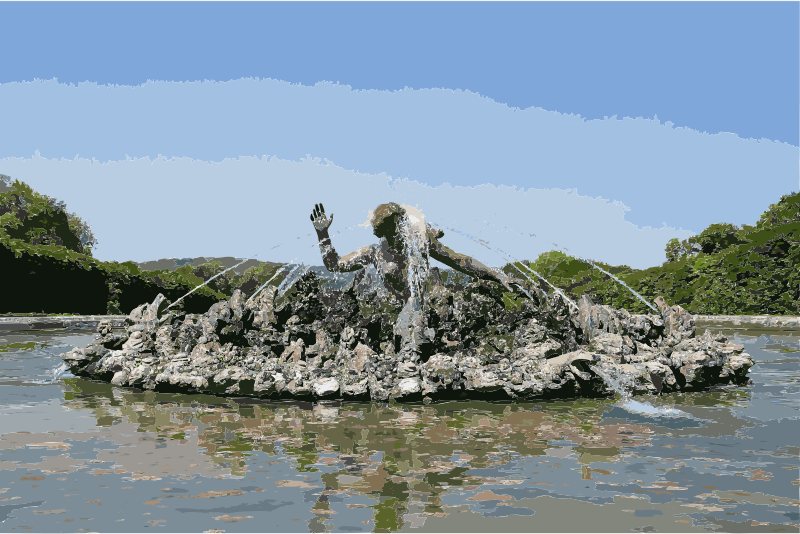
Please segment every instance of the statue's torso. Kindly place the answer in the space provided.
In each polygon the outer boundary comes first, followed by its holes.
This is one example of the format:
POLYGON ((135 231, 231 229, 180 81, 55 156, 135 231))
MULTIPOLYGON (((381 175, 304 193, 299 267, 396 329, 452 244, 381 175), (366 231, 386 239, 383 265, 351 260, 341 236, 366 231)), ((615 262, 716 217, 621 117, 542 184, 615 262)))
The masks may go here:
MULTIPOLYGON (((409 263, 407 251, 398 251, 391 248, 386 238, 381 238, 380 242, 371 247, 374 255, 375 261, 374 265, 383 280, 386 290, 393 294, 397 298, 404 300, 408 299, 411 295, 411 287, 409 286, 408 271, 409 263)), ((419 296, 424 289, 417 286, 415 294, 419 296)))

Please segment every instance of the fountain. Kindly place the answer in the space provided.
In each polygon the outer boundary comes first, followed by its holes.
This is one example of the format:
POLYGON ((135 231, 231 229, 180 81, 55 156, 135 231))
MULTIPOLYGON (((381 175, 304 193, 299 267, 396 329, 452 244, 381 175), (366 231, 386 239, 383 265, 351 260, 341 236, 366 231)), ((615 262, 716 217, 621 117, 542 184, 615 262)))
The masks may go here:
POLYGON ((627 289, 635 296, 646 305, 654 311, 658 312, 658 310, 643 297, 637 292, 631 288, 623 281, 618 278, 614 275, 603 269, 590 260, 581 257, 576 255, 574 257, 580 261, 586 262, 595 268, 614 279, 617 282, 627 289))
POLYGON ((276 270, 275 274, 263 284, 249 297, 248 302, 249 302, 254 298, 271 282, 282 272, 286 270, 290 266, 286 265, 276 270))
POLYGON ((290 290, 303 274, 308 271, 310 267, 301 263, 296 268, 289 272, 279 286, 277 290, 276 298, 283 296, 286 292, 290 290))
POLYGON ((620 380, 611 376, 608 372, 596 366, 589 366, 593 373, 602 378, 606 383, 618 396, 617 406, 631 412, 651 416, 680 417, 692 417, 681 410, 656 406, 650 403, 633 399, 629 388, 620 380))
POLYGON ((36 384, 55 384, 64 378, 69 378, 73 376, 69 371, 69 365, 63 361, 62 363, 48 371, 47 374, 52 376, 48 379, 29 379, 28 382, 36 384))
MULTIPOLYGON (((594 261, 575 255, 571 255, 576 259, 587 263, 610 277, 625 288, 652 310, 658 313, 658 310, 643 297, 624 282, 614 275, 598 266, 594 261)), ((575 304, 557 288, 542 276, 523 263, 522 264, 525 268, 537 276, 541 280, 547 284, 563 297, 567 303, 575 304)), ((470 237, 460 231, 459 234, 481 244, 483 246, 499 255, 499 253, 489 246, 486 241, 478 239, 475 237, 470 237)), ((519 269, 514 262, 520 262, 517 258, 512 258, 513 262, 507 258, 503 259, 519 271, 519 269)), ((558 248, 558 244, 551 243, 558 248)), ((570 249, 563 249, 568 251, 570 249)))
MULTIPOLYGON (((195 291, 201 288, 209 283, 213 280, 225 273, 245 263, 252 258, 246 258, 234 266, 228 268, 213 276, 208 279, 201 284, 194 288, 186 294, 167 306, 169 308, 177 304, 187 297, 195 291)), ((258 255, 257 253, 253 258, 257 257, 258 255)))
MULTIPOLYGON (((451 250, 437 240, 444 234, 426 226, 422 215, 405 205, 376 209, 375 230, 382 242, 339 259, 327 236, 328 219, 317 230, 324 261, 334 273, 331 281, 301 263, 288 273, 278 287, 269 285, 288 264, 249 296, 237 289, 229 300, 216 303, 204 314, 188 314, 170 307, 162 295, 130 312, 125 330, 114 330, 108 322, 100 323, 94 343, 61 356, 72 374, 124 386, 167 391, 281 398, 324 398, 419 401, 446 399, 516 399, 620 395, 624 408, 641 413, 677 414, 634 400, 632 396, 704 389, 714 385, 745 382, 753 362, 741 346, 709 333, 697 336, 693 317, 683 309, 656 298, 659 314, 631 315, 625 310, 595 304, 585 295, 576 305, 557 289, 547 295, 513 262, 520 276, 506 276, 451 250), (459 280, 428 265, 428 256, 443 259, 463 274, 459 280), (357 259, 362 268, 344 285, 340 281, 357 259)), ((324 212, 320 204, 312 215, 316 227, 324 212)))

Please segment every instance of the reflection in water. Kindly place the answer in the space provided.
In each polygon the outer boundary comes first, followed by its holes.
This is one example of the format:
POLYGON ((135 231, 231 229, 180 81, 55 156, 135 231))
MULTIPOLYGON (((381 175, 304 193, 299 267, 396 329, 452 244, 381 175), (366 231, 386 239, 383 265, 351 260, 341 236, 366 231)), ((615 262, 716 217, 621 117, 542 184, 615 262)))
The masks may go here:
MULTIPOLYGON (((688 531, 745 529, 794 530, 799 522, 797 497, 798 449, 786 432, 798 419, 759 415, 775 396, 784 404, 798 402, 798 372, 786 373, 784 367, 798 364, 796 336, 791 339, 761 338, 756 351, 760 364, 753 368, 756 386, 659 397, 656 404, 666 410, 679 410, 683 417, 652 417, 615 407, 613 398, 529 403, 458 402, 422 405, 264 403, 256 400, 143 392, 72 377, 62 379, 57 387, 67 413, 92 416, 93 427, 83 431, 19 432, 3 427, 0 449, 0 492, 0 522, 7 515, 6 525, 52 530, 88 528, 106 531, 128 531, 160 526, 166 530, 368 531, 387 532, 402 530, 688 531)), ((41 350, 41 344, 5 352, 4 362, 23 362, 22 355, 41 350)))
MULTIPOLYGON (((485 485, 510 486, 522 484, 525 477, 499 474, 485 475, 467 473, 482 470, 503 473, 503 468, 521 458, 574 457, 582 464, 582 475, 591 481, 590 462, 616 462, 625 446, 647 444, 653 431, 640 424, 603 424, 603 414, 611 409, 599 401, 552 403, 545 407, 520 404, 458 403, 410 406, 348 405, 236 404, 232 399, 220 405, 220 398, 131 392, 74 378, 66 381, 65 405, 73 409, 94 411, 99 427, 124 426, 125 430, 148 434, 146 439, 162 445, 165 456, 171 443, 184 444, 191 438, 209 463, 227 475, 245 478, 261 460, 252 457, 252 452, 260 451, 271 457, 287 455, 298 474, 324 471, 319 478, 324 488, 301 481, 286 481, 285 486, 319 488, 319 497, 310 509, 315 514, 329 514, 329 495, 360 493, 374 500, 372 519, 378 529, 396 530, 402 526, 411 501, 424 502, 424 514, 445 514, 440 498, 452 488, 475 490, 485 485)), ((149 466, 139 467, 136 454, 128 459, 117 459, 115 467, 142 477, 164 476, 161 463, 151 457, 149 466)), ((191 475, 200 472, 189 467, 181 475, 191 475)))
MULTIPOLYGON (((650 445, 654 430, 647 425, 603 419, 614 408, 601 401, 582 400, 541 405, 483 403, 479 402, 412 406, 346 405, 248 404, 212 397, 139 393, 74 378, 66 380, 65 407, 94 412, 98 426, 109 429, 101 438, 123 444, 131 442, 131 433, 137 433, 135 452, 114 460, 113 469, 104 472, 129 475, 130 480, 157 480, 173 475, 186 480, 198 475, 244 478, 258 472, 265 457, 286 457, 296 474, 319 474, 309 478, 291 478, 271 481, 279 487, 308 489, 314 497, 309 507, 316 525, 334 522, 331 495, 365 495, 371 502, 360 507, 372 508, 370 523, 377 532, 401 529, 408 521, 422 523, 425 517, 448 517, 454 506, 443 499, 450 494, 467 495, 462 501, 496 509, 514 499, 544 495, 576 498, 588 501, 610 502, 605 489, 575 493, 562 490, 563 485, 592 480, 604 486, 604 478, 629 471, 612 464, 628 464, 650 445), (199 451, 192 462, 175 462, 176 452, 185 448, 199 451), (534 464, 535 470, 522 468, 523 463, 534 464), (523 487, 539 491, 507 491, 523 487), (142 464, 142 455, 152 456, 142 464)), ((635 469, 632 476, 623 475, 619 482, 607 482, 620 488, 633 482, 637 490, 620 490, 615 493, 634 493, 641 487, 680 491, 679 484, 649 480, 635 469)), ((726 392, 698 395, 699 406, 709 405, 709 395, 714 405, 733 405, 748 399, 745 392, 726 392)), ((513 506, 508 511, 517 515, 527 510, 513 506)), ((693 396, 687 396, 681 404, 693 405, 693 396)), ((101 452, 96 459, 102 462, 111 456, 101 452)), ((671 472, 678 460, 666 460, 671 472)), ((94 468, 95 476, 105 470, 94 468)))

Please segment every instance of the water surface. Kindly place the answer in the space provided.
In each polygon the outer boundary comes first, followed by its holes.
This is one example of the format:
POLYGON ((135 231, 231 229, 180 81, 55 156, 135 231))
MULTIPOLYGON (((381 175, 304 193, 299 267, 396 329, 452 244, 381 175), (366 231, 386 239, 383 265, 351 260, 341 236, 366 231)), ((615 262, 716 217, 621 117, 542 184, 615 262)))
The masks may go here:
POLYGON ((0 332, 0 519, 3 531, 79 532, 84 531, 125 532, 155 529, 166 531, 287 532, 502 531, 673 532, 696 531, 797 532, 799 527, 800 328, 720 328, 756 359, 751 386, 719 388, 708 392, 634 399, 643 404, 680 411, 678 416, 660 416, 608 399, 508 403, 458 402, 417 405, 279 403, 250 399, 143 392, 73 377, 52 380, 60 353, 91 342, 91 331, 0 332))

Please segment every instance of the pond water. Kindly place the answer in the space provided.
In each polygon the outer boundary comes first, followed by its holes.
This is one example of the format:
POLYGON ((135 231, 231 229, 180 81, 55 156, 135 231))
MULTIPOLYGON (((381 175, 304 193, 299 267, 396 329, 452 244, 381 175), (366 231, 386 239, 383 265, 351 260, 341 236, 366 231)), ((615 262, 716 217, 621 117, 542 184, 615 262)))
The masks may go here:
POLYGON ((52 370, 60 365, 59 354, 92 341, 90 331, 0 332, 0 524, 3 531, 81 532, 182 531, 379 532, 410 531, 678 532, 691 531, 752 532, 797 532, 799 527, 800 379, 800 328, 719 327, 700 324, 742 343, 758 364, 751 369, 752 385, 690 394, 673 394, 645 400, 657 406, 680 410, 680 417, 654 416, 617 406, 615 399, 510 403, 454 402, 425 405, 398 405, 280 402, 195 395, 155 394, 72 377, 53 380, 52 370))

